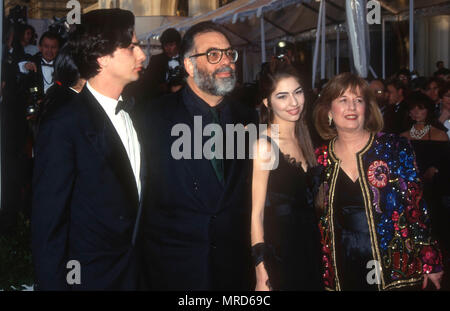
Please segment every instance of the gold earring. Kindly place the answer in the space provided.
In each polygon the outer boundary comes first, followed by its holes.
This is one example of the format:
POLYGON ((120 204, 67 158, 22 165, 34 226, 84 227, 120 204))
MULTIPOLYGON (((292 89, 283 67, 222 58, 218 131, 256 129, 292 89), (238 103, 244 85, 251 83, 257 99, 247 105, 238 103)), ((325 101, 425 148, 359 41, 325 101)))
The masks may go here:
POLYGON ((333 121, 332 117, 329 113, 328 118, 328 122, 330 127, 332 125, 332 121, 333 121))

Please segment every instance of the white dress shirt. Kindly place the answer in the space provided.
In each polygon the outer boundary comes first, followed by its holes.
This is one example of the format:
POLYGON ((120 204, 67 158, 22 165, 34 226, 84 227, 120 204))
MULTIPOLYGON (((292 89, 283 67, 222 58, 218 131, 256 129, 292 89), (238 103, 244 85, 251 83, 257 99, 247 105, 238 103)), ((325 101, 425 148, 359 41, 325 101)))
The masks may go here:
MULTIPOLYGON (((53 76, 54 68, 49 66, 42 66, 43 81, 44 89, 44 94, 46 93, 49 88, 53 85, 53 76)), ((23 61, 18 63, 19 68, 20 72, 24 74, 28 74, 29 72, 30 71, 25 68, 25 64, 29 61, 23 61)), ((41 58, 41 61, 47 64, 52 65, 54 64, 53 60, 49 62, 48 63, 45 59, 41 58)), ((35 65, 38 66, 38 64, 35 65)))
POLYGON ((118 100, 103 95, 98 92, 87 82, 86 85, 88 89, 97 100, 108 116, 115 128, 124 146, 128 156, 135 178, 139 196, 140 197, 141 192, 140 169, 141 162, 140 151, 140 146, 134 126, 128 113, 123 110, 121 110, 116 116, 115 111, 118 101, 122 99, 121 95, 118 100))

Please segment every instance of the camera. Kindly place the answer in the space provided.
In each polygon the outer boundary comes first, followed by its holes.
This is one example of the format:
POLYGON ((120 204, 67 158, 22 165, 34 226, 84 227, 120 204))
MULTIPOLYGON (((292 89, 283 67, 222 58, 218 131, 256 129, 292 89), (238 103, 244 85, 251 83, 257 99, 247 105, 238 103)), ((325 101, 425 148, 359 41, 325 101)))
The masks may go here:
POLYGON ((10 9, 9 14, 7 18, 8 23, 11 24, 26 24, 27 22, 27 7, 25 6, 16 5, 14 8, 10 9))
POLYGON ((183 77, 184 79, 183 72, 184 74, 183 69, 180 64, 178 57, 174 58, 172 58, 168 63, 168 70, 166 74, 166 80, 169 85, 181 85, 183 82, 183 77))
POLYGON ((280 41, 276 46, 275 52, 277 60, 284 61, 286 56, 287 56, 287 42, 283 41, 280 41))
POLYGON ((55 33, 59 35, 63 42, 66 42, 68 38, 70 27, 66 20, 66 17, 60 18, 53 17, 54 21, 48 28, 48 31, 55 33))

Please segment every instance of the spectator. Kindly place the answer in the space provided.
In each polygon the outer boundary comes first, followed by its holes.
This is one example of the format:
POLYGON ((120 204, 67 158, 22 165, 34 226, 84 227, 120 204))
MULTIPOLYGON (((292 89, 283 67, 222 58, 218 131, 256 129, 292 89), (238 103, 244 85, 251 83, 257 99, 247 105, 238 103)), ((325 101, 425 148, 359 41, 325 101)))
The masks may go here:
POLYGON ((388 102, 389 106, 388 106, 384 116, 386 123, 384 129, 387 133, 392 133, 399 134, 406 129, 405 122, 407 111, 406 103, 404 101, 407 91, 404 83, 396 79, 393 79, 386 83, 388 102))
POLYGON ((446 129, 447 134, 450 139, 450 82, 446 82, 440 90, 439 92, 439 96, 441 100, 440 114, 438 120, 446 129))
POLYGON ((144 74, 143 81, 143 90, 145 90, 143 96, 146 98, 155 98, 179 90, 184 85, 183 78, 183 74, 179 52, 181 36, 177 30, 173 28, 169 28, 162 33, 160 40, 163 51, 161 54, 155 55, 150 58, 149 64, 144 74))
POLYGON ((377 103, 379 108, 383 115, 385 113, 387 105, 387 94, 384 82, 383 81, 379 79, 374 79, 376 80, 372 80, 369 84, 369 88, 374 92, 377 103))
POLYGON ((18 38, 20 41, 20 45, 23 47, 24 53, 30 56, 33 56, 39 52, 39 48, 34 44, 36 33, 35 34, 35 30, 31 25, 25 24, 27 25, 21 25, 19 29, 18 38))
POLYGON ((426 86, 425 93, 433 102, 433 108, 432 112, 435 116, 436 118, 439 116, 440 112, 440 105, 439 90, 441 82, 441 80, 437 78, 433 77, 433 78, 428 79, 426 86))

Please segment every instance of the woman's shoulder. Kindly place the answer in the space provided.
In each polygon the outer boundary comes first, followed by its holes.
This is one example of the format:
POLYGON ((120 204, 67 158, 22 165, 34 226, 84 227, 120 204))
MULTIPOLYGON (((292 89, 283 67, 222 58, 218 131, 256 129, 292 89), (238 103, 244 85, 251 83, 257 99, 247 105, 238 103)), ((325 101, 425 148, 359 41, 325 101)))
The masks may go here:
POLYGON ((437 128, 433 126, 431 128, 431 140, 438 141, 449 141, 448 135, 444 131, 437 128))
POLYGON ((398 144, 401 144, 408 143, 409 140, 408 140, 407 136, 403 135, 405 133, 400 134, 400 135, 392 133, 388 133, 380 132, 376 134, 375 135, 374 140, 379 144, 385 144, 389 146, 394 146, 398 144))

